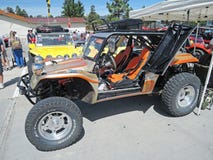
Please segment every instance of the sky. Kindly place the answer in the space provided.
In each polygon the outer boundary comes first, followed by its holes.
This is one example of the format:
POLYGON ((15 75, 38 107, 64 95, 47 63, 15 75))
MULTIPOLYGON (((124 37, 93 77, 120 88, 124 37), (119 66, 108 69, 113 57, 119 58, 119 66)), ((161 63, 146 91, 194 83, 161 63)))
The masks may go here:
MULTIPOLYGON (((47 16, 47 13, 46 0, 0 0, 0 9, 4 10, 6 7, 10 7, 14 9, 15 11, 15 7, 18 5, 21 9, 25 9, 28 14, 29 15, 36 16, 38 15, 47 16)), ((90 11, 90 7, 91 5, 95 5, 95 9, 98 14, 102 16, 105 15, 109 14, 108 11, 108 9, 106 7, 106 2, 111 2, 111 0, 79 0, 83 3, 85 11, 85 15, 89 15, 88 14, 90 11)), ((162 1, 164 0, 129 0, 129 4, 134 10, 142 8, 144 6, 150 6, 158 2, 162 1)), ((60 16, 62 11, 62 7, 64 2, 64 0, 51 0, 51 14, 54 16, 60 16)), ((77 2, 77 0, 74 1, 77 2)))

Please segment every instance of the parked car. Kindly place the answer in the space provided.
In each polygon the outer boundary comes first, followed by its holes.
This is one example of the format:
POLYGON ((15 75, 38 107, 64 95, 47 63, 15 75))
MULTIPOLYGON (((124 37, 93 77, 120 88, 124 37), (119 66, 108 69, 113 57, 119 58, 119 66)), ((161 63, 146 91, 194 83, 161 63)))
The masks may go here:
POLYGON ((189 37, 190 41, 192 41, 194 43, 199 43, 204 45, 205 43, 203 37, 200 35, 195 36, 197 35, 195 34, 191 34, 189 37))
MULTIPOLYGON (((166 32, 160 32, 154 31, 150 32, 133 29, 132 31, 131 26, 120 29, 118 24, 116 28, 109 27, 109 29, 99 30, 88 39, 83 51, 83 57, 66 60, 60 62, 45 66, 41 58, 38 58, 33 69, 33 75, 30 81, 28 74, 22 76, 18 86, 22 94, 24 94, 29 101, 34 104, 27 116, 25 124, 25 132, 28 139, 38 150, 49 151, 60 149, 69 146, 78 140, 83 130, 83 121, 81 111, 79 107, 81 101, 92 104, 99 102, 118 98, 131 96, 157 93, 161 95, 165 110, 172 116, 178 117, 191 113, 198 104, 201 85, 200 80, 194 72, 193 64, 198 62, 198 59, 188 53, 177 54, 177 52, 192 31, 193 27, 175 24, 171 24, 166 32), (126 37, 127 41, 125 49, 117 52, 117 50, 126 37), (137 42, 137 45, 133 45, 132 42, 137 42)), ((126 25, 129 24, 127 19, 126 25)))
POLYGON ((53 60, 66 58, 70 58, 73 56, 80 56, 82 53, 83 46, 82 45, 78 45, 78 47, 73 41, 71 37, 71 34, 62 28, 58 26, 53 26, 49 27, 47 26, 43 26, 41 27, 37 27, 36 34, 36 43, 30 43, 29 46, 29 54, 28 71, 31 77, 32 73, 32 65, 34 61, 35 56, 40 56, 46 60, 44 61, 49 61, 53 60))
POLYGON ((145 22, 146 24, 142 26, 142 30, 147 31, 166 31, 168 28, 169 27, 161 23, 163 22, 160 21, 147 21, 145 22))
POLYGON ((193 56, 197 57, 199 59, 206 54, 211 55, 212 50, 208 48, 207 48, 206 44, 202 42, 203 43, 195 43, 194 41, 190 41, 190 38, 188 38, 185 43, 184 46, 186 50, 186 52, 193 54, 193 56))
POLYGON ((205 44, 209 44, 210 41, 213 37, 213 28, 207 27, 200 27, 199 30, 199 34, 203 37, 205 44))

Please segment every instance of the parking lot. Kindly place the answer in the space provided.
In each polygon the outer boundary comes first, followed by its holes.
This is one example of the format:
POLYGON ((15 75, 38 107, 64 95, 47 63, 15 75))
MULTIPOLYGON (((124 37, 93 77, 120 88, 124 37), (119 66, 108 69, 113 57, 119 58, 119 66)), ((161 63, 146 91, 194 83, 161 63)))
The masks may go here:
POLYGON ((17 91, 16 84, 21 74, 26 73, 26 68, 22 69, 14 68, 13 70, 4 72, 5 82, 5 88, 0 91, 0 110, 1 121, 0 144, 1 148, 0 155, 0 160, 22 160, 26 159, 31 160, 65 160, 69 159, 80 160, 84 159, 91 160, 101 159, 106 160, 112 159, 117 160, 123 159, 127 160, 132 159, 137 160, 142 159, 163 160, 177 160, 181 159, 206 160, 212 160, 213 154, 213 114, 212 110, 206 110, 202 111, 200 117, 193 113, 184 117, 174 118, 169 116, 162 110, 163 106, 158 95, 149 96, 142 96, 130 97, 96 104, 90 106, 83 103, 80 107, 84 117, 83 121, 84 131, 79 141, 71 146, 64 149, 52 152, 40 152, 30 144, 25 135, 24 130, 25 117, 32 106, 24 96, 20 96, 17 91))

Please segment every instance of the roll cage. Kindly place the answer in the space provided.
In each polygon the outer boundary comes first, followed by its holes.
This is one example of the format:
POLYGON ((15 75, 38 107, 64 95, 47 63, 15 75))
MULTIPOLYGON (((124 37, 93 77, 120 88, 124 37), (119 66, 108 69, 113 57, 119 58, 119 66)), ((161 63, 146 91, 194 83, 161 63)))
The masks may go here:
MULTIPOLYGON (((189 36, 194 29, 193 27, 189 26, 176 24, 174 23, 169 26, 167 30, 163 32, 155 31, 145 31, 141 30, 142 21, 140 20, 133 20, 131 26, 126 23, 130 20, 128 19, 124 21, 119 21, 116 23, 107 23, 98 27, 94 28, 96 33, 92 36, 103 37, 107 40, 102 45, 106 45, 108 39, 112 36, 116 36, 123 35, 127 37, 132 37, 136 36, 141 38, 139 38, 133 39, 137 42, 143 43, 144 46, 150 49, 151 53, 151 55, 147 63, 144 67, 143 69, 144 69, 153 73, 163 75, 179 49, 180 49, 183 44, 188 36, 189 36), (121 23, 124 22, 124 24, 121 23)), ((96 56, 96 61, 97 61, 103 50, 104 46, 102 46, 98 54, 98 56, 96 56)))

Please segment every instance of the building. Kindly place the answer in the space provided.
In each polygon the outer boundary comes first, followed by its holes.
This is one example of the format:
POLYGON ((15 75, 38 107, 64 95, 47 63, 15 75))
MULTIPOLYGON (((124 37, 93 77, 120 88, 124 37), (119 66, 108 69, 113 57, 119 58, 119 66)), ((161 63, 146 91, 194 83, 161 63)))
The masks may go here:
POLYGON ((0 35, 4 35, 9 34, 10 31, 16 31, 19 37, 24 38, 26 38, 28 28, 29 29, 36 28, 37 26, 46 25, 59 25, 65 28, 67 28, 71 31, 75 31, 76 30, 82 32, 84 32, 86 27, 86 23, 85 19, 80 17, 72 18, 26 18, 15 14, 9 13, 3 10, 0 10, 0 25, 1 23, 0 30, 0 35))
POLYGON ((72 31, 76 31, 76 30, 81 32, 85 32, 86 24, 86 22, 84 18, 79 17, 76 17, 72 18, 27 18, 30 23, 35 25, 32 25, 35 27, 39 25, 59 25, 63 27, 63 28, 67 28, 72 31))

